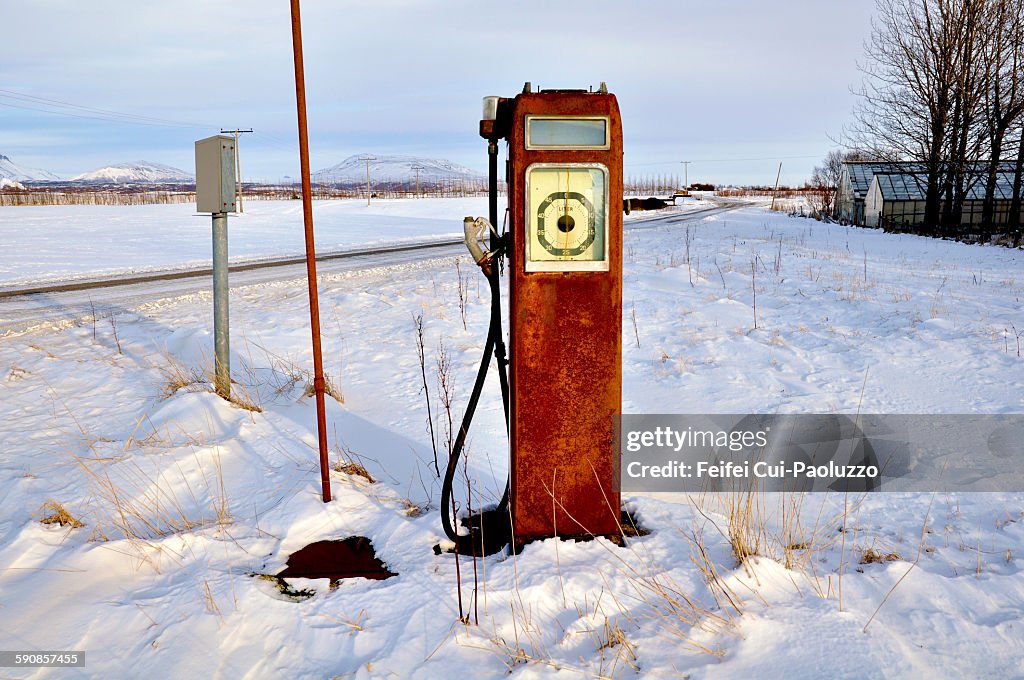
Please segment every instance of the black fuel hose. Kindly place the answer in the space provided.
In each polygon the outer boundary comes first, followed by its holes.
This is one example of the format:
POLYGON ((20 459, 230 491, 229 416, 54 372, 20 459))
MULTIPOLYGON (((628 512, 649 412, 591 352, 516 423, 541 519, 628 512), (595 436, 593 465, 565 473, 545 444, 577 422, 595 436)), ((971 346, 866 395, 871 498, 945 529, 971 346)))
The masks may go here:
POLYGON ((442 526, 448 538, 454 542, 458 553, 480 555, 491 554, 507 544, 511 535, 508 512, 509 486, 507 482, 501 501, 496 508, 480 514, 475 527, 471 525, 469 535, 460 535, 453 526, 452 507, 452 491, 458 462, 464 449, 466 438, 485 383, 493 353, 498 367, 507 432, 509 424, 509 394, 505 345, 502 338, 501 307, 498 265, 498 254, 492 263, 488 278, 491 297, 491 315, 487 337, 476 379, 457 435, 450 452, 442 487, 441 502, 442 526))
MULTIPOLYGON (((507 251, 507 234, 504 238, 492 230, 490 246, 493 254, 487 274, 491 303, 490 321, 487 338, 476 380, 455 441, 450 452, 441 494, 442 525, 448 538, 454 542, 458 553, 481 556, 494 553, 511 540, 511 518, 508 510, 510 493, 510 480, 506 482, 503 495, 496 508, 482 512, 476 517, 469 517, 469 535, 459 535, 453 524, 452 489, 457 466, 487 375, 492 353, 497 364, 506 426, 506 435, 510 434, 510 400, 506 351, 501 320, 500 275, 501 259, 507 251)), ((497 225, 497 186, 498 138, 488 138, 488 212, 490 224, 497 225)))

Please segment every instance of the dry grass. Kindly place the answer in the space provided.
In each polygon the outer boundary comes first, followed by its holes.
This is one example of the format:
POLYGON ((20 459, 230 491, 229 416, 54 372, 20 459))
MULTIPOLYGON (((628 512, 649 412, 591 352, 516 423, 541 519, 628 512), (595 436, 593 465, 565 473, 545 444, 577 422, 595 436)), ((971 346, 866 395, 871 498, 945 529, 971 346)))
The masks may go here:
POLYGON ((159 368, 164 377, 162 396, 166 400, 181 390, 195 392, 208 390, 210 381, 201 369, 186 366, 172 356, 165 355, 163 364, 159 368))
POLYGON ((52 499, 44 503, 40 510, 40 523, 47 525, 58 525, 62 527, 69 527, 73 529, 84 527, 84 523, 75 517, 61 504, 52 499))
POLYGON ((256 413, 263 413, 263 408, 254 401, 247 391, 243 389, 240 393, 234 391, 225 399, 230 403, 244 410, 256 413))
MULTIPOLYGON (((344 397, 342 391, 337 386, 332 377, 325 373, 324 375, 325 389, 324 394, 332 398, 340 404, 344 404, 344 397)), ((305 385, 303 393, 303 397, 310 397, 315 395, 315 385, 310 372, 300 369, 305 374, 305 385)))
MULTIPOLYGON (((721 656, 725 653, 706 638, 735 630, 734 615, 724 607, 706 606, 690 595, 646 550, 646 543, 629 538, 646 534, 627 513, 623 521, 626 526, 620 535, 591 542, 594 549, 606 551, 606 564, 595 568, 605 583, 592 600, 584 593, 584 601, 555 606, 545 588, 535 601, 525 601, 519 587, 516 554, 512 553, 512 568, 516 578, 506 604, 504 620, 499 629, 498 617, 485 608, 494 629, 483 638, 471 633, 469 643, 460 639, 458 644, 487 651, 495 655, 510 674, 526 665, 543 666, 583 677, 608 678, 631 676, 641 672, 638 647, 630 638, 630 631, 652 630, 685 653, 721 656), (564 646, 574 646, 573 638, 579 635, 588 636, 594 652, 571 659, 564 657, 564 646), (574 609, 578 619, 567 625, 561 614, 574 609)), ((579 524, 570 511, 555 499, 553 510, 579 524)), ((713 566, 707 566, 708 572, 718 574, 713 566)), ((464 619, 452 632, 462 629, 464 619)))
POLYGON ((617 622, 605 617, 602 629, 590 632, 600 658, 598 677, 615 677, 616 672, 623 666, 627 666, 635 673, 639 671, 638 660, 635 646, 630 641, 617 622))
POLYGON ((215 615, 223 621, 224 618, 210 587, 209 581, 204 578, 201 590, 205 607, 207 612, 215 615))
POLYGON ((727 520, 727 534, 732 551, 738 565, 743 564, 749 557, 762 555, 768 542, 766 526, 766 515, 762 502, 762 495, 753 489, 743 492, 723 494, 727 520))
POLYGON ((419 505, 408 499, 403 498, 398 501, 403 508, 403 514, 408 517, 413 518, 423 516, 431 508, 426 505, 419 505))
MULTIPOLYGON (((182 389, 188 392, 214 392, 212 376, 211 371, 185 365, 171 355, 165 355, 163 364, 158 368, 164 376, 162 398, 167 399, 173 396, 182 389)), ((232 381, 232 392, 225 400, 234 405, 245 410, 256 413, 262 413, 263 409, 251 392, 247 385, 232 381)))
POLYGON ((208 478, 206 481, 207 487, 211 490, 210 497, 210 505, 214 515, 215 521, 217 526, 224 526, 231 523, 232 519, 229 510, 228 495, 225 487, 224 478, 224 474, 219 451, 218 451, 214 460, 214 473, 212 483, 208 478))
POLYGON ((868 564, 883 564, 894 561, 902 561, 902 556, 895 552, 886 553, 877 551, 873 548, 867 548, 861 552, 861 556, 859 563, 863 565, 868 564))
MULTIPOLYGON (((331 466, 331 470, 353 477, 359 477, 371 484, 375 484, 376 480, 369 472, 363 463, 360 455, 339 441, 337 444, 337 459, 331 466)), ((335 438, 337 442, 338 437, 337 432, 335 432, 335 438)))
POLYGON ((349 628, 353 633, 363 631, 362 619, 367 615, 365 608, 360 610, 359 615, 353 620, 340 614, 336 617, 321 613, 320 616, 340 624, 349 628))
POLYGON ((707 645, 697 640, 695 633, 700 632, 718 635, 734 629, 733 615, 727 610, 714 611, 685 592, 681 586, 665 572, 655 571, 657 566, 641 558, 641 566, 647 573, 637 571, 628 575, 628 583, 633 592, 630 597, 640 605, 635 612, 624 606, 616 597, 612 598, 622 611, 622 617, 639 628, 641 623, 647 621, 653 623, 659 635, 689 651, 721 657, 724 651, 707 645))
MULTIPOLYGON (((861 500, 852 501, 845 513, 824 517, 825 504, 822 500, 812 525, 802 519, 807 494, 791 492, 764 492, 752 488, 743 491, 706 494, 690 500, 705 522, 713 525, 728 543, 737 566, 743 566, 749 574, 753 574, 753 564, 749 558, 757 556, 769 558, 802 575, 813 591, 821 598, 829 597, 830 587, 819 572, 818 556, 837 542, 837 538, 846 536, 840 529, 846 525, 844 518, 861 500), (724 522, 716 521, 716 516, 724 516, 724 522)), ((733 592, 724 590, 724 585, 706 551, 701 536, 702 529, 695 529, 688 538, 700 560, 693 560, 704 575, 706 582, 719 605, 740 612, 742 603, 733 592)))
MULTIPOLYGON (((629 591, 621 600, 606 579, 605 589, 617 610, 616 614, 638 629, 646 622, 653 622, 660 635, 692 652, 721 656, 725 653, 700 642, 695 634, 699 632, 716 635, 732 630, 734 626, 733 616, 726 608, 716 612, 686 592, 649 554, 645 554, 645 544, 630 545, 625 531, 621 531, 616 541, 599 542, 621 566, 629 591), (627 607, 622 601, 627 597, 633 602, 636 608, 627 607), (626 546, 624 549, 610 546, 626 546)), ((562 504, 557 505, 572 520, 580 524, 562 504)), ((638 534, 642 535, 631 518, 627 513, 628 522, 638 534)), ((609 500, 606 496, 604 502, 609 511, 616 512, 611 507, 609 500)))
POLYGON ((209 492, 214 519, 189 517, 174 487, 184 488, 198 506, 197 498, 186 473, 179 464, 172 468, 159 458, 141 458, 142 462, 152 466, 148 471, 134 458, 103 456, 97 445, 111 440, 91 436, 65 402, 50 388, 56 402, 60 403, 79 430, 91 455, 83 456, 72 453, 71 457, 83 472, 92 492, 91 510, 94 520, 89 540, 108 541, 124 539, 137 557, 158 569, 158 562, 152 558, 163 551, 151 540, 209 525, 228 521, 227 500, 219 458, 215 463, 215 480, 211 482, 204 467, 195 460, 209 492))
POLYGON ((74 457, 91 488, 94 506, 92 511, 95 521, 90 540, 103 541, 125 540, 137 557, 158 569, 158 563, 151 557, 165 552, 155 541, 173 535, 211 527, 224 527, 232 522, 220 455, 216 453, 211 460, 203 464, 195 454, 195 471, 199 472, 200 486, 195 485, 196 477, 179 465, 165 466, 162 460, 142 460, 152 467, 145 467, 136 460, 74 457))
MULTIPOLYGON (((862 631, 866 633, 868 628, 873 621, 894 592, 903 581, 918 564, 921 558, 922 553, 926 551, 926 540, 929 533, 929 519, 931 515, 932 505, 934 501, 934 494, 931 499, 922 524, 920 541, 917 554, 914 560, 903 574, 894 584, 886 594, 863 627, 862 631)), ((980 544, 979 546, 979 571, 980 569, 980 544)))
POLYGON ((710 557, 703 539, 703 534, 695 532, 688 537, 691 547, 691 561, 701 573, 703 578, 719 609, 723 611, 732 611, 737 616, 741 616, 743 611, 743 601, 722 578, 718 569, 710 557))
POLYGON ((770 210, 789 214, 794 213, 802 207, 803 202, 799 200, 777 200, 770 206, 770 210))
POLYGON ((74 187, 69 186, 58 189, 54 188, 32 188, 27 190, 9 191, 0 191, 0 206, 90 205, 132 205, 190 203, 195 201, 195 193, 181 189, 175 189, 140 191, 128 191, 123 188, 113 189, 108 188, 100 189, 85 187, 74 187))
POLYGON ((375 483, 376 481, 363 465, 351 460, 338 460, 330 467, 333 471, 345 474, 351 476, 361 477, 371 484, 375 483))
MULTIPOLYGON (((512 616, 512 636, 499 635, 496 630, 489 639, 490 647, 483 648, 495 654, 510 674, 522 665, 535 664, 587 677, 602 678, 612 678, 628 667, 634 673, 640 671, 636 647, 629 639, 615 618, 603 617, 603 624, 587 628, 582 632, 590 637, 598 657, 595 669, 582 658, 587 667, 579 667, 555 660, 548 645, 545 632, 532 616, 532 606, 529 611, 521 604, 514 601, 510 604, 512 616)), ((596 617, 596 613, 581 611, 577 604, 581 619, 596 617)))
MULTIPOLYGON (((241 381, 255 397, 252 401, 262 404, 263 398, 274 399, 290 395, 301 384, 304 397, 315 396, 315 385, 313 372, 298 365, 290 359, 283 357, 256 343, 251 343, 265 358, 266 366, 257 366, 251 355, 251 349, 247 359, 243 358, 240 362, 241 381)), ((329 396, 340 404, 344 404, 344 396, 334 377, 324 373, 325 395, 329 396)))

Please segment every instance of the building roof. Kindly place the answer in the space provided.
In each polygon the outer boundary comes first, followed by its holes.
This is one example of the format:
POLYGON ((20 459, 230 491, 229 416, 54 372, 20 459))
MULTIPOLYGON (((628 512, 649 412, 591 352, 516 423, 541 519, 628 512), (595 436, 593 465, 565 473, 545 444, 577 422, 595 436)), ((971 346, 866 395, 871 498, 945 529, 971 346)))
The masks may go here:
POLYGON ((901 201, 916 200, 924 200, 927 183, 927 175, 922 173, 912 173, 878 172, 873 175, 873 182, 877 182, 879 191, 883 199, 887 201, 897 200, 901 201))
MULTIPOLYGON (((877 182, 883 201, 924 201, 927 185, 927 172, 876 172, 872 180, 877 182)), ((996 174, 995 200, 1011 200, 1014 175, 1013 171, 1001 171, 996 174)), ((964 196, 967 201, 984 200, 985 196, 986 182, 985 177, 979 174, 964 196)))
MULTIPOLYGON (((924 163, 903 161, 897 162, 851 161, 845 163, 846 168, 852 190, 857 198, 863 198, 869 189, 872 181, 872 177, 876 174, 902 174, 907 173, 918 176, 925 183, 927 175, 927 168, 924 163)), ((971 165, 974 173, 982 175, 987 171, 988 163, 984 161, 973 161, 971 165)), ((1013 161, 1001 161, 1000 166, 1001 171, 1012 171, 1014 166, 1013 161)), ((984 184, 982 179, 981 194, 983 199, 984 189, 984 184)), ((891 199, 885 197, 889 200, 917 200, 915 199, 891 199)), ((902 183, 897 181, 898 186, 902 183)))
POLYGON ((870 162, 846 162, 850 185, 855 195, 859 198, 863 198, 869 190, 873 175, 880 173, 921 172, 925 169, 923 164, 911 162, 870 162))

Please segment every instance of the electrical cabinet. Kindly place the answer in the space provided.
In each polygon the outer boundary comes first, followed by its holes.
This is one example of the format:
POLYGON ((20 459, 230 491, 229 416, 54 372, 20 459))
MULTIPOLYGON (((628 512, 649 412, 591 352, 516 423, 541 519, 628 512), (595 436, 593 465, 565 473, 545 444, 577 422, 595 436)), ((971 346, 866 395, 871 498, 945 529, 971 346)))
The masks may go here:
POLYGON ((216 135, 195 142, 196 185, 197 213, 223 213, 236 212, 236 153, 234 137, 226 135, 216 135))

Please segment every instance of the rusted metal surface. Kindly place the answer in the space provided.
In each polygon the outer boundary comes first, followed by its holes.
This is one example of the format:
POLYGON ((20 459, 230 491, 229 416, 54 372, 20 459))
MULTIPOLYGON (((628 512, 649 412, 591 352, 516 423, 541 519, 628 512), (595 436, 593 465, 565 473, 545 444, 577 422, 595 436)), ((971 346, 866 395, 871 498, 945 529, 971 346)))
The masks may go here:
POLYGON ((284 570, 276 575, 280 578, 330 578, 332 583, 343 579, 359 577, 375 580, 382 580, 397 575, 388 569, 384 563, 376 557, 371 541, 364 536, 355 536, 340 540, 328 540, 315 542, 297 551, 289 556, 284 570))
POLYGON ((510 227, 512 241, 509 254, 511 278, 510 311, 512 413, 511 436, 511 498, 515 541, 518 545, 550 536, 576 537, 619 534, 620 498, 613 485, 617 456, 614 446, 613 415, 621 413, 622 235, 622 137, 619 110, 614 95, 579 92, 521 94, 508 103, 510 227), (599 163, 608 167, 609 272, 525 272, 527 214, 524 171, 531 163, 599 163), (593 115, 610 117, 610 148, 606 150, 526 150, 525 119, 526 114, 593 115))
POLYGON ((291 14, 300 158, 304 228, 314 370, 314 385, 317 416, 320 471, 323 503, 331 502, 325 405, 325 383, 323 372, 320 325, 316 276, 316 264, 311 197, 311 189, 306 108, 299 0, 291 0, 291 14))

